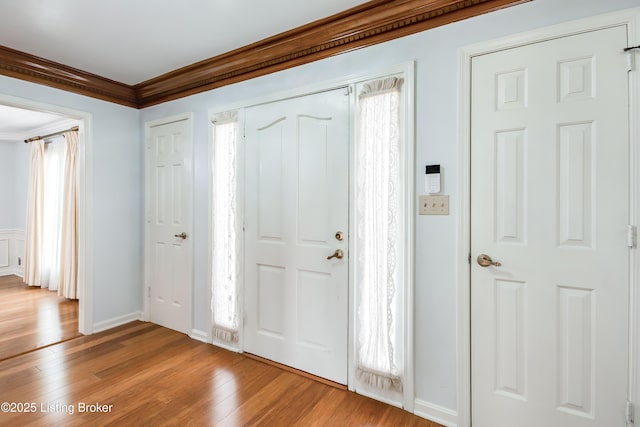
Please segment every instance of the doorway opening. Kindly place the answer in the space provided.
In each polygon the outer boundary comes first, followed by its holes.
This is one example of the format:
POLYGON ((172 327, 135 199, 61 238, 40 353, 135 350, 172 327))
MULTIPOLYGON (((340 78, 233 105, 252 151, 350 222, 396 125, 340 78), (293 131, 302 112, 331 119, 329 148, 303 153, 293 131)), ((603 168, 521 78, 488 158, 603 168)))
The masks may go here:
MULTIPOLYGON (((91 119, 89 114, 34 102, 8 96, 0 95, 0 108, 2 112, 0 123, 0 157, 2 180, 0 187, 0 290, 2 304, 0 308, 0 324, 9 329, 0 332, 0 359, 11 357, 92 332, 90 295, 87 282, 89 261, 85 249, 88 236, 86 201, 87 140, 86 136, 91 119), (74 235, 74 261, 73 270, 64 265, 63 271, 72 271, 77 285, 75 294, 66 296, 58 296, 60 250, 49 251, 50 267, 46 268, 46 281, 29 287, 25 282, 26 245, 25 239, 30 208, 29 195, 30 144, 26 144, 25 140, 38 136, 48 136, 39 143, 46 146, 55 161, 49 165, 47 176, 43 171, 42 178, 50 180, 62 162, 57 161, 61 156, 64 137, 49 135, 67 129, 76 125, 78 152, 76 169, 78 173, 74 180, 77 184, 76 193, 77 210, 72 229, 76 231, 74 235)), ((47 239, 51 242, 61 234, 60 219, 53 215, 42 217, 40 231, 47 231, 47 239)), ((49 185, 49 191, 41 196, 49 199, 47 213, 57 209, 54 204, 61 199, 62 190, 49 185)), ((44 261, 39 253, 31 257, 32 261, 44 261)))

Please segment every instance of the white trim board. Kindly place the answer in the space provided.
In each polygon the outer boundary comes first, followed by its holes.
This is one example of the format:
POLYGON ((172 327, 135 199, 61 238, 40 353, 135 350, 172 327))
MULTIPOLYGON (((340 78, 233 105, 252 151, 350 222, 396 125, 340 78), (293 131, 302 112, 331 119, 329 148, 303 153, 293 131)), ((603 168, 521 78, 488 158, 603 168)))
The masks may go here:
POLYGON ((104 331, 110 329, 135 321, 141 321, 143 320, 141 311, 136 311, 131 313, 109 319, 93 324, 93 332, 96 333, 104 331))
POLYGON ((425 418, 442 425, 446 427, 457 427, 458 413, 450 409, 439 406, 420 399, 415 399, 415 415, 425 418))
POLYGON ((206 343, 211 343, 211 342, 208 337, 208 334, 204 331, 198 330, 193 328, 189 334, 189 338, 206 343))
MULTIPOLYGON (((459 194, 458 207, 457 278, 457 403, 457 424, 461 426, 471 426, 470 320, 470 273, 468 259, 470 252, 470 130, 471 62, 473 57, 490 53, 586 32, 623 25, 627 26, 630 46, 640 45, 640 7, 559 24, 460 48, 458 67, 459 71, 458 140, 458 176, 459 194)), ((638 287, 640 260, 638 249, 633 249, 630 256, 631 261, 630 330, 630 374, 629 399, 640 407, 640 349, 640 328, 637 324, 640 306, 640 294, 638 287)), ((640 123, 638 117, 638 96, 640 96, 640 74, 637 70, 630 73, 630 96, 631 100, 630 117, 630 182, 630 219, 635 224, 640 224, 640 212, 638 208, 640 200, 640 189, 637 182, 640 171, 640 151, 638 145, 640 138, 640 123)))
POLYGON ((370 72, 354 74, 317 83, 302 87, 298 87, 265 95, 227 104, 222 108, 213 108, 208 110, 208 116, 210 120, 217 114, 234 110, 240 110, 254 106, 309 95, 316 93, 333 90, 353 85, 361 82, 383 78, 387 76, 406 72, 410 69, 413 76, 415 65, 415 61, 408 61, 370 72))
POLYGON ((78 294, 79 298, 78 327, 80 333, 87 335, 93 333, 93 314, 94 310, 93 291, 93 213, 92 209, 93 205, 93 115, 87 112, 35 101, 8 95, 0 94, 0 104, 30 110, 52 113, 66 116, 79 122, 80 146, 80 174, 79 204, 80 208, 79 231, 78 294))

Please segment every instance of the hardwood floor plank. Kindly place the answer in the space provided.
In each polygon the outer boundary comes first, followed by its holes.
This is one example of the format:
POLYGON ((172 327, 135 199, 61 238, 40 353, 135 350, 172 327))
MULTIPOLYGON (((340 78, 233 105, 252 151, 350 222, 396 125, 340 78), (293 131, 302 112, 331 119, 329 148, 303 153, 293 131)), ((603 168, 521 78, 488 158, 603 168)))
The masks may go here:
POLYGON ((183 334, 144 322, 135 322, 93 336, 82 336, 66 342, 0 362, 0 402, 34 402, 38 410, 34 413, 0 413, 0 426, 35 426, 54 425, 77 426, 91 425, 112 426, 146 425, 161 426, 316 426, 400 426, 433 427, 437 425, 402 410, 344 390, 340 390, 305 377, 189 338, 183 334), (106 412, 80 412, 82 404, 97 404, 109 408, 106 412))
POLYGON ((317 400, 307 413, 302 414, 298 421, 298 425, 314 425, 318 419, 326 418, 326 414, 333 414, 339 412, 343 406, 344 402, 348 395, 348 392, 344 392, 336 389, 329 389, 324 391, 323 398, 317 400))
POLYGON ((78 329, 78 301, 68 300, 49 290, 26 286, 18 276, 0 276, 0 360, 5 359, 62 341, 80 336, 78 329))
POLYGON ((269 411, 265 411, 263 415, 256 419, 255 424, 264 425, 298 425, 301 419, 318 401, 322 399, 329 390, 329 386, 316 382, 306 381, 290 390, 285 390, 285 395, 290 393, 295 395, 295 399, 289 400, 288 404, 284 404, 272 405, 269 411))

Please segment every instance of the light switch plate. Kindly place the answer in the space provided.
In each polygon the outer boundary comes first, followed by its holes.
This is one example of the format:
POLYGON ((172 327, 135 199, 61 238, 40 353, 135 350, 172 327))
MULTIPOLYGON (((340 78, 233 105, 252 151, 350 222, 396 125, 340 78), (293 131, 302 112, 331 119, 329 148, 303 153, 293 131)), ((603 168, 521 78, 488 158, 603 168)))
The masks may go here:
POLYGON ((449 215, 449 195, 419 195, 419 215, 449 215))

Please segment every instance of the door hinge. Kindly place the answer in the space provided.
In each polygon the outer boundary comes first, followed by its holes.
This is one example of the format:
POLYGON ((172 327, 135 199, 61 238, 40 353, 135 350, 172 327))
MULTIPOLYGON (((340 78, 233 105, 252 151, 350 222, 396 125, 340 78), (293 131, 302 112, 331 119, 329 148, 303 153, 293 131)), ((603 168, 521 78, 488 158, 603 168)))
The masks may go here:
POLYGON ((626 405, 625 418, 627 423, 630 424, 634 424, 634 416, 635 408, 633 402, 627 400, 626 405))
POLYGON ((347 86, 346 88, 345 86, 345 90, 344 95, 347 96, 351 94, 353 89, 352 88, 351 86, 347 86))
POLYGON ((636 226, 632 225, 628 225, 627 242, 627 246, 630 248, 636 248, 637 246, 637 230, 636 226))
POLYGON ((151 296, 151 288, 149 285, 147 288, 147 297, 150 298, 151 296))
POLYGON ((640 50, 640 45, 638 46, 628 47, 623 49, 627 54, 627 58, 628 72, 635 71, 635 58, 634 51, 640 50))
POLYGON ((471 255, 469 252, 468 257, 468 264, 471 265, 471 255))

